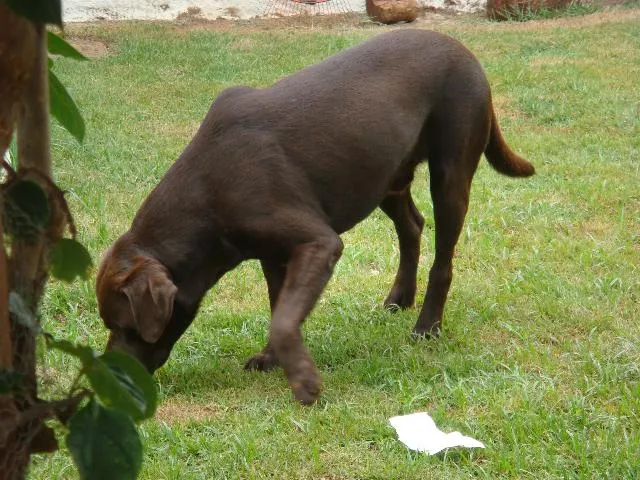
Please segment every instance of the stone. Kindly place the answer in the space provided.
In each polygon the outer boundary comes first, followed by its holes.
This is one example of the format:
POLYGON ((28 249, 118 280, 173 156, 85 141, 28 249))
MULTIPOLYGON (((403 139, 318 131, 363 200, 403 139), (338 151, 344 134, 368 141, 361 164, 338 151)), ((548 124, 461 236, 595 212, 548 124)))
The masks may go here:
POLYGON ((374 21, 385 24, 397 23, 402 21, 407 22, 412 22, 417 18, 419 10, 417 0, 366 0, 366 10, 369 17, 374 21))

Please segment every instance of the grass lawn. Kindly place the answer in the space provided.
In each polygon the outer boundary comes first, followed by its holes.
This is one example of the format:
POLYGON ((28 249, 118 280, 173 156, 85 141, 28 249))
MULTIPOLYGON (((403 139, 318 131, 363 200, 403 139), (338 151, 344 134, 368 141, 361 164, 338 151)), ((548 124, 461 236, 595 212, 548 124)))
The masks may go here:
MULTIPOLYGON (((539 173, 530 180, 513 180, 496 174, 483 159, 473 186, 470 211, 458 247, 442 338, 434 341, 413 341, 409 334, 418 310, 392 314, 380 308, 400 260, 393 225, 380 211, 344 236, 345 252, 324 295, 305 325, 305 339, 326 383, 322 400, 312 408, 296 405, 281 370, 266 374, 244 372, 244 361, 263 346, 270 321, 266 289, 257 261, 246 263, 225 277, 208 295, 195 322, 176 347, 169 362, 156 375, 163 401, 156 417, 140 426, 145 446, 144 479, 324 479, 640 478, 640 9, 524 24, 494 24, 479 19, 442 22, 435 27, 460 39, 478 56, 490 79, 504 135, 513 148, 534 163, 539 173), (454 450, 431 457, 406 450, 386 421, 390 416, 428 410, 444 431, 459 430, 486 443, 485 450, 454 450)), ((53 127, 53 158, 58 181, 68 193, 80 236, 98 263, 101 254, 127 227, 140 204, 188 142, 218 92, 236 83, 260 87, 386 29, 378 27, 279 29, 133 24, 71 27, 69 31, 77 41, 100 41, 109 53, 90 62, 56 61, 56 72, 82 107, 89 136, 80 146, 57 123, 53 127)), ((107 334, 98 315, 92 281, 69 285, 51 281, 43 307, 44 327, 56 336, 102 348, 107 334)), ((422 303, 428 269, 433 258, 433 221, 427 185, 428 170, 420 169, 412 192, 427 221, 422 246, 418 304, 422 303)), ((45 354, 41 370, 42 388, 54 396, 69 386, 76 370, 74 361, 53 352, 45 354)), ((76 478, 68 451, 34 458, 30 479, 76 478)))

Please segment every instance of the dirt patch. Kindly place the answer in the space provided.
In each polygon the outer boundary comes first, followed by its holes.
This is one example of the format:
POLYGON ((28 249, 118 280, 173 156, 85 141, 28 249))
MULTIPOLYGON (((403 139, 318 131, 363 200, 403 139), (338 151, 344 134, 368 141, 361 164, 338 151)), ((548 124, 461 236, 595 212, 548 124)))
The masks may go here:
POLYGON ((152 127, 155 133, 163 137, 176 137, 188 139, 193 137, 201 123, 197 122, 183 124, 181 123, 169 123, 159 122, 152 127))
POLYGON ((300 15, 291 17, 257 18, 246 20, 239 19, 233 20, 222 18, 210 20, 201 17, 191 18, 176 22, 178 30, 183 31, 202 30, 209 31, 224 32, 233 30, 250 33, 274 30, 307 29, 332 30, 337 29, 352 29, 367 21, 366 16, 354 13, 322 16, 300 15))
POLYGON ((521 120, 522 114, 509 100, 506 96, 498 95, 493 95, 492 101, 496 115, 500 124, 500 119, 508 118, 515 122, 521 120))
POLYGON ((578 233, 580 237, 586 236, 596 242, 605 242, 614 237, 616 226, 609 222, 607 222, 601 219, 589 219, 575 225, 570 229, 578 233))
POLYGON ((196 404, 176 401, 174 400, 165 402, 158 408, 155 415, 155 419, 161 421, 165 422, 171 425, 177 424, 182 425, 194 422, 200 423, 213 420, 219 418, 224 410, 220 405, 214 403, 202 404, 196 404))
POLYGON ((109 54, 109 50, 106 44, 98 40, 93 39, 81 38, 75 38, 71 37, 66 40, 82 54, 89 58, 98 58, 106 56, 109 54))

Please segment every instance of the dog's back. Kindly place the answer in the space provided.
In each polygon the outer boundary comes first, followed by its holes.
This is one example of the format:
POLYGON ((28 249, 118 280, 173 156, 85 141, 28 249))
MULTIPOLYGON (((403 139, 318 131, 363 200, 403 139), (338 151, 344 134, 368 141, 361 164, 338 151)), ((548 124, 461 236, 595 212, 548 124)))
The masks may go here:
POLYGON ((489 86, 478 62, 466 48, 454 39, 435 32, 416 30, 401 30, 382 35, 287 77, 265 89, 236 88, 222 94, 212 107, 193 143, 196 147, 185 161, 201 164, 198 172, 215 171, 213 182, 234 178, 234 195, 249 197, 249 190, 283 192, 289 199, 298 190, 314 191, 315 207, 323 208, 337 231, 345 231, 370 213, 380 202, 394 182, 403 189, 415 165, 428 156, 429 133, 424 130, 430 118, 449 115, 453 105, 461 105, 464 111, 481 111, 488 115, 490 110, 489 86), (260 170, 259 178, 252 178, 242 193, 243 183, 234 172, 260 170), (349 214, 336 205, 350 205, 349 214))

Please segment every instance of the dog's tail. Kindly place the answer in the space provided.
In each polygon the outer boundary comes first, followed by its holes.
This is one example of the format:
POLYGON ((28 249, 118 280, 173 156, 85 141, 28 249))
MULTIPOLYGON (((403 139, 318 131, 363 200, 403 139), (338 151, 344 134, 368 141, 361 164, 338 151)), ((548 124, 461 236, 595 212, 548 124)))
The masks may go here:
POLYGON ((532 164, 512 151, 505 141, 501 133, 493 107, 492 106, 491 121, 491 125, 489 139, 484 153, 492 167, 497 171, 505 175, 513 177, 527 177, 534 174, 535 170, 532 164))

